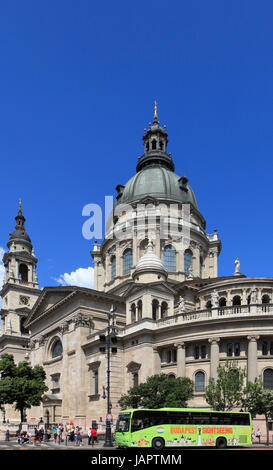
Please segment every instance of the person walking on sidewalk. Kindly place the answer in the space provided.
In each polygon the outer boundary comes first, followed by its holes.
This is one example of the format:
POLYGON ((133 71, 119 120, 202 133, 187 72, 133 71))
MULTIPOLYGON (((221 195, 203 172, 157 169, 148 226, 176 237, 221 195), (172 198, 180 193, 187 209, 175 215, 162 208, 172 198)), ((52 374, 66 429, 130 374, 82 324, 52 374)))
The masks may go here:
POLYGON ((91 431, 91 436, 92 444, 92 448, 94 445, 95 441, 97 441, 97 432, 95 428, 92 428, 91 431))

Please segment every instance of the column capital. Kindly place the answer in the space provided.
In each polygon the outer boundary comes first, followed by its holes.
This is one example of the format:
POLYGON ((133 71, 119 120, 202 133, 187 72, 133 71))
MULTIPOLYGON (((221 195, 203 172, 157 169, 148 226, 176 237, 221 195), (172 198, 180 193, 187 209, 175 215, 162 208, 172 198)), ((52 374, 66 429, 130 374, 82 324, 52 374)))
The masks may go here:
POLYGON ((259 340, 260 338, 260 336, 258 335, 248 335, 247 338, 249 342, 255 342, 259 340))
POLYGON ((216 344, 220 342, 220 337, 212 337, 208 339, 208 342, 211 344, 216 344))
POLYGON ((185 346, 185 342, 178 342, 180 343, 175 343, 174 346, 175 347, 178 349, 183 348, 184 350, 185 346))

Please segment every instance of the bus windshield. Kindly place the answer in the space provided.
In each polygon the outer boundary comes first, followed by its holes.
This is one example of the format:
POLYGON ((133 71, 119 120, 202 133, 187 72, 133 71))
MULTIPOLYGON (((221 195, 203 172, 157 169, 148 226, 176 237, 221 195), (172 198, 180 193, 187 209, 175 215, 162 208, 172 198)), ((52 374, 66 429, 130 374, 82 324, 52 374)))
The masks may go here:
POLYGON ((120 413, 117 421, 116 428, 116 432, 129 432, 130 422, 131 413, 120 413))

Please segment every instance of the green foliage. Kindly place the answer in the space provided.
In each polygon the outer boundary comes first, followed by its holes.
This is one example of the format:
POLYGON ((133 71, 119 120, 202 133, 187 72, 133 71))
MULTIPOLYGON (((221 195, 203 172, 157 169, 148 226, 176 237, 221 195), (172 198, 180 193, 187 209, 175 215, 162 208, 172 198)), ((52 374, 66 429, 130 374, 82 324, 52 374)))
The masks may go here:
POLYGON ((119 404, 122 409, 131 408, 151 408, 155 409, 165 407, 180 407, 182 408, 187 406, 187 401, 193 397, 193 382, 188 378, 172 378, 167 375, 162 373, 162 374, 155 375, 148 378, 147 381, 131 388, 126 395, 122 395, 119 401, 119 404))
POLYGON ((0 370, 1 374, 0 385, 0 406, 4 404, 10 404, 14 403, 16 409, 20 411, 21 415, 21 421, 23 418, 23 410, 32 406, 38 406, 41 402, 43 394, 48 390, 47 386, 45 384, 46 375, 44 369, 40 366, 31 367, 27 361, 20 362, 16 366, 13 356, 8 354, 5 354, 0 357, 0 370))
POLYGON ((244 388, 244 382, 246 374, 245 370, 238 368, 236 361, 226 361, 225 366, 219 366, 217 370, 218 376, 217 380, 210 378, 205 393, 206 402, 212 407, 210 408, 220 411, 229 411, 237 407, 240 407, 242 402, 242 396, 244 388))

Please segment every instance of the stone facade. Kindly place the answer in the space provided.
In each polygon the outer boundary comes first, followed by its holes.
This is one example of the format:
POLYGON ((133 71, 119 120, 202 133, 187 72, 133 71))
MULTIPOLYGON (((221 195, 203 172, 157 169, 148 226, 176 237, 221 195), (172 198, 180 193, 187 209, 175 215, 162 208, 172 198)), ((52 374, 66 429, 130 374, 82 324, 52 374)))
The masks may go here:
POLYGON ((188 405, 205 408, 204 391, 210 377, 217 378, 217 367, 229 359, 237 360, 239 366, 246 369, 249 381, 261 376, 266 388, 273 388, 273 278, 248 278, 239 272, 238 261, 233 275, 218 278, 218 257, 222 247, 217 231, 210 235, 205 232, 205 220, 199 212, 194 194, 186 178, 174 174, 174 166, 171 155, 167 154, 167 134, 156 118, 144 136, 144 155, 138 159, 137 173, 125 186, 118 185, 113 213, 109 221, 105 238, 101 244, 95 242, 91 254, 94 262, 95 280, 94 290, 77 287, 48 287, 39 292, 36 274, 36 258, 28 251, 29 278, 23 285, 18 276, 18 263, 23 250, 17 255, 10 243, 9 252, 5 255, 6 277, 2 293, 2 333, 0 337, 1 353, 16 351, 16 360, 21 360, 27 349, 32 365, 39 364, 46 370, 48 390, 41 406, 29 411, 29 420, 37 421, 41 416, 48 422, 73 421, 85 427, 95 420, 104 422, 106 413, 105 389, 107 384, 107 364, 104 343, 100 340, 107 330, 109 312, 113 304, 116 308, 115 316, 117 340, 111 358, 111 387, 110 391, 113 418, 117 418, 119 397, 133 385, 144 381, 151 375, 163 372, 170 375, 191 378, 195 386, 194 398, 188 405), (28 316, 23 326, 30 334, 19 333, 19 314, 28 316), (23 297, 28 297, 28 310, 24 310, 20 303, 23 297), (167 230, 162 234, 162 212, 167 230), (22 336, 25 341, 24 345, 19 341, 22 336))

